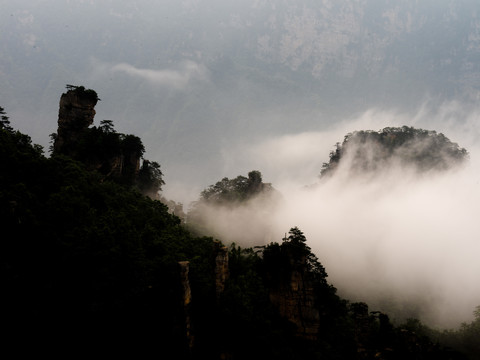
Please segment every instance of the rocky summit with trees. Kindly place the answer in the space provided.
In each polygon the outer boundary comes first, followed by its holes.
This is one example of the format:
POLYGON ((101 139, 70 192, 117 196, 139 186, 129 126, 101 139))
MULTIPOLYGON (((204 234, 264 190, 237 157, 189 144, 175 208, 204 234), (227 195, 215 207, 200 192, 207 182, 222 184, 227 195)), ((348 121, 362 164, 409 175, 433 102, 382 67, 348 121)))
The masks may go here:
POLYGON ((466 149, 460 148, 458 144, 451 142, 444 134, 433 131, 405 126, 401 127, 388 127, 378 131, 367 130, 356 131, 345 136, 343 142, 335 144, 335 149, 330 152, 329 161, 323 164, 321 171, 321 177, 326 178, 332 175, 344 165, 344 170, 357 175, 373 176, 380 172, 389 170, 393 167, 412 170, 421 173, 436 171, 443 171, 463 164, 468 158, 468 153, 466 149))
MULTIPOLYGON (((307 239, 299 227, 292 227, 285 238, 258 247, 241 248, 234 244, 227 245, 211 237, 193 235, 167 207, 152 195, 163 183, 159 165, 145 160, 137 166, 144 149, 139 138, 115 132, 111 121, 102 122, 99 127, 92 126, 93 104, 99 100, 95 92, 72 86, 61 100, 58 132, 53 138, 53 150, 50 157, 45 156, 41 147, 32 143, 31 138, 12 127, 4 109, 0 107, 0 216, 2 228, 0 255, 2 286, 1 306, 4 350, 14 350, 16 355, 44 355, 67 358, 85 354, 148 356, 192 359, 477 359, 480 353, 478 346, 479 318, 455 332, 435 332, 416 320, 395 326, 386 314, 373 311, 364 303, 352 303, 338 296, 335 287, 327 281, 327 271, 307 244, 307 239)), ((262 183, 260 172, 252 172, 248 176, 220 182, 201 194, 205 201, 234 202, 272 190, 270 185, 262 183)))

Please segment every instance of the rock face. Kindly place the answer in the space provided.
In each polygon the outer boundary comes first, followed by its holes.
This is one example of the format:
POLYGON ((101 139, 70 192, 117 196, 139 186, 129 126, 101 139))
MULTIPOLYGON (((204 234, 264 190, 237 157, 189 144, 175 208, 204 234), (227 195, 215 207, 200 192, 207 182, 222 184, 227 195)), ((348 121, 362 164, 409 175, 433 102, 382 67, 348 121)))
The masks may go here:
POLYGON ((190 315, 190 306, 192 299, 191 295, 191 291, 189 279, 189 261, 183 261, 179 262, 180 270, 180 276, 182 288, 182 295, 183 301, 185 332, 185 336, 187 340, 187 345, 190 350, 193 348, 194 342, 194 337, 192 333, 192 325, 190 315))
MULTIPOLYGON (((189 277, 189 261, 182 261, 177 264, 179 264, 180 277, 182 293, 184 320, 185 337, 189 351, 193 350, 195 337, 194 334, 194 328, 191 317, 192 295, 189 277)), ((228 249, 219 242, 216 242, 214 250, 215 254, 215 287, 217 299, 223 292, 225 288, 225 283, 228 278, 228 249)))
POLYGON ((215 281, 216 281, 215 285, 217 299, 223 292, 225 288, 225 284, 229 274, 228 269, 228 249, 224 246, 217 242, 216 246, 215 269, 215 281))
POLYGON ((280 315, 296 325, 296 335, 311 340, 317 340, 320 322, 320 315, 318 309, 315 308, 315 300, 313 283, 308 278, 306 274, 296 270, 291 273, 290 281, 286 282, 275 290, 270 291, 270 300, 278 310, 280 315))
POLYGON ((61 95, 59 107, 58 129, 54 144, 54 153, 60 153, 75 157, 77 144, 88 128, 93 122, 96 112, 94 108, 98 100, 97 94, 91 90, 85 90, 82 86, 74 89, 69 90, 61 95))

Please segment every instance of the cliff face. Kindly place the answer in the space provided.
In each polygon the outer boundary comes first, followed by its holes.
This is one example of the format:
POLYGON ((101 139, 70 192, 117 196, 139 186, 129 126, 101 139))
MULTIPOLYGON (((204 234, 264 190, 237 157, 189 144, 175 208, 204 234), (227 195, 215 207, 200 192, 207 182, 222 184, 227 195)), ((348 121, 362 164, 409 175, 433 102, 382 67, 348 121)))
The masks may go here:
POLYGON ((225 284, 228 278, 229 273, 228 268, 228 248, 218 243, 216 245, 215 270, 215 285, 217 300, 225 289, 225 284))
POLYGON ((317 340, 320 323, 320 315, 318 309, 315 308, 314 286, 305 273, 298 270, 292 271, 290 279, 282 285, 270 292, 270 300, 278 310, 280 315, 296 325, 296 335, 308 339, 313 340, 317 340))
POLYGON ((60 99, 59 110, 57 135, 54 144, 54 153, 60 153, 74 157, 77 155, 77 146, 81 138, 85 133, 89 126, 93 124, 94 117, 96 113, 94 108, 98 100, 96 94, 88 91, 82 90, 82 87, 63 93, 60 99))
POLYGON ((190 283, 189 278, 189 261, 183 261, 179 262, 180 272, 180 276, 182 288, 183 307, 184 315, 185 337, 187 341, 187 346, 190 351, 193 347, 194 343, 194 337, 192 333, 192 325, 190 316, 190 312, 191 300, 192 300, 190 283))

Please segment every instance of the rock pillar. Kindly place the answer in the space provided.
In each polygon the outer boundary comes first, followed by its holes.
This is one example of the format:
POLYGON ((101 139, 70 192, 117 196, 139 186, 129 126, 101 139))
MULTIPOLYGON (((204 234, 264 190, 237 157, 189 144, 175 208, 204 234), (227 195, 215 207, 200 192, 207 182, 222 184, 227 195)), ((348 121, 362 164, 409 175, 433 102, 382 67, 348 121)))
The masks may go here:
POLYGON ((94 108, 98 100, 96 93, 92 90, 85 90, 82 86, 63 93, 60 99, 57 135, 54 144, 54 153, 60 153, 71 156, 75 156, 76 145, 88 127, 92 124, 96 113, 94 108))
POLYGON ((318 310, 315 306, 315 296, 312 282, 307 279, 304 273, 296 270, 291 273, 290 280, 278 288, 270 292, 270 300, 278 310, 280 315, 296 325, 296 335, 311 340, 317 340, 320 322, 320 315, 318 310))
POLYGON ((218 242, 216 246, 215 271, 216 291, 217 300, 223 292, 225 288, 225 284, 229 274, 228 269, 228 248, 222 245, 218 242))
POLYGON ((188 348, 191 349, 193 348, 194 338, 192 332, 192 327, 190 315, 191 293, 189 278, 189 261, 183 261, 179 262, 180 268, 180 275, 182 287, 182 294, 184 311, 185 323, 185 334, 187 341, 188 348))

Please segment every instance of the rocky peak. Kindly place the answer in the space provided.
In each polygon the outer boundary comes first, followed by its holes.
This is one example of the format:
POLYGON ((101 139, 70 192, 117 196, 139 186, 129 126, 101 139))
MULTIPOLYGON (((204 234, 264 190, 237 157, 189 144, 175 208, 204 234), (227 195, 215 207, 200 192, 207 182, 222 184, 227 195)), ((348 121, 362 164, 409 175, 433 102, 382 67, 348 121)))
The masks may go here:
POLYGON ((59 106, 58 127, 57 133, 54 144, 54 153, 60 153, 71 156, 76 156, 76 146, 84 133, 93 122, 96 112, 94 108, 99 100, 95 91, 91 90, 86 90, 83 86, 77 87, 71 86, 67 86, 68 91, 61 95, 59 106))
POLYGON ((96 112, 94 108, 99 99, 95 91, 79 86, 67 85, 67 92, 62 94, 59 105, 58 128, 57 133, 51 135, 54 140, 53 155, 63 154, 85 164, 87 169, 98 171, 104 179, 109 178, 126 185, 139 185, 145 194, 154 198, 163 183, 162 174, 157 163, 144 159, 142 169, 140 167, 140 161, 145 150, 140 138, 133 135, 119 133, 115 131, 112 120, 101 120, 99 126, 92 126, 96 112))

